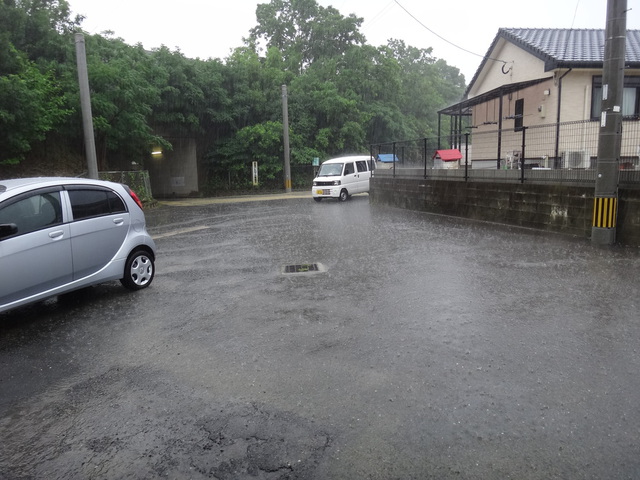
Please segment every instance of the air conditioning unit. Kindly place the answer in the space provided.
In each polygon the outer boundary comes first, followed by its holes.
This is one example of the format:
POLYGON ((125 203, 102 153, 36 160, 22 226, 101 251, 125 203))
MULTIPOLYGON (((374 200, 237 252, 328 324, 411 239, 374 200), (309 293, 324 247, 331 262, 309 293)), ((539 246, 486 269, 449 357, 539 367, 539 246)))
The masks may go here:
POLYGON ((563 154, 563 167, 569 169, 586 169, 590 168, 591 161, 588 152, 582 151, 564 151, 563 154))

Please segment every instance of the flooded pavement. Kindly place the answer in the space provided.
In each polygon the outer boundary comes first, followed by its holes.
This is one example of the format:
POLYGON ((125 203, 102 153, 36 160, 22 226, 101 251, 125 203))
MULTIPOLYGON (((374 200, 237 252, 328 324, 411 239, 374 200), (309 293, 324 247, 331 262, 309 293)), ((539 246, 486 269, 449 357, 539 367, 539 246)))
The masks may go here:
POLYGON ((0 478, 351 479, 631 479, 640 477, 640 314, 640 253, 633 249, 593 247, 585 240, 369 205, 366 194, 344 203, 295 198, 235 203, 169 202, 147 212, 148 224, 158 246, 157 273, 151 288, 132 294, 113 282, 4 314, 0 318, 0 478), (320 264, 326 271, 283 274, 284 266, 320 264))

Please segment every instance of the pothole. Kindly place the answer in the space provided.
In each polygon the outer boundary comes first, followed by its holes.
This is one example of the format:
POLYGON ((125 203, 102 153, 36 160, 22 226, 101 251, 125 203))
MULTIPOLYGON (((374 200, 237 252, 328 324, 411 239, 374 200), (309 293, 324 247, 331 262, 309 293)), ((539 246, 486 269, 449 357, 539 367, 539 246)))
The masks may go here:
POLYGON ((320 263, 303 263, 299 264, 286 265, 282 267, 282 274, 292 274, 296 275, 307 274, 312 274, 326 272, 326 268, 320 263))

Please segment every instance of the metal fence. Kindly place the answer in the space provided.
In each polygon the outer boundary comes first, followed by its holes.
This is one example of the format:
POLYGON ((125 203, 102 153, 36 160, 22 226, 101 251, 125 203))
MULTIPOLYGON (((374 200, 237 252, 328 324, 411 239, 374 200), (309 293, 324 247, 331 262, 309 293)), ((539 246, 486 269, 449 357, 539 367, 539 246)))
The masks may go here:
POLYGON ((137 195, 143 203, 149 203, 153 201, 149 172, 145 170, 143 171, 103 171, 99 172, 99 179, 125 184, 135 191, 137 195))
MULTIPOLYGON (((380 153, 396 160, 390 163, 379 163, 375 175, 413 176, 471 181, 504 181, 509 182, 595 184, 597 169, 597 158, 600 124, 593 121, 578 121, 511 129, 478 131, 452 137, 431 137, 414 140, 371 145, 371 153, 376 159, 380 153), (442 160, 435 152, 444 149, 457 149, 461 154, 460 160, 442 160)), ((623 121, 619 184, 623 186, 640 188, 640 121, 623 121)))
MULTIPOLYGON (((285 174, 283 170, 274 173, 270 176, 265 175, 258 166, 258 173, 257 184, 254 185, 252 181, 252 163, 247 163, 239 167, 237 167, 233 170, 209 172, 206 186, 204 188, 204 193, 208 195, 221 195, 247 193, 280 191, 285 188, 285 174)), ((318 168, 308 164, 302 165, 293 163, 290 167, 292 189, 297 190, 311 189, 312 182, 318 168)))

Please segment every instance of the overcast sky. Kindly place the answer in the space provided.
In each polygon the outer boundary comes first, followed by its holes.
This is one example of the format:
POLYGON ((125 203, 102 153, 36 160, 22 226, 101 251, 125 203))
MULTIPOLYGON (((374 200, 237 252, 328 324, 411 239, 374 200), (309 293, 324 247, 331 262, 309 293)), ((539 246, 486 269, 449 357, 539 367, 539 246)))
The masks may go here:
MULTIPOLYGON (((321 6, 333 6, 346 16, 352 13, 364 19, 361 29, 369 44, 377 46, 386 44, 389 38, 404 40, 406 44, 419 48, 433 48, 433 55, 460 69, 469 83, 499 28, 605 28, 607 0, 441 0, 435 1, 413 0, 317 0, 321 6)), ((86 0, 69 0, 73 12, 84 15, 83 29, 92 34, 110 30, 130 44, 142 43, 148 50, 164 45, 173 50, 178 49, 189 58, 226 58, 231 50, 242 45, 242 40, 256 24, 255 10, 258 3, 269 3, 263 0, 112 0, 108 1, 86 0)), ((640 6, 636 0, 628 0, 627 29, 640 29, 640 6)))

